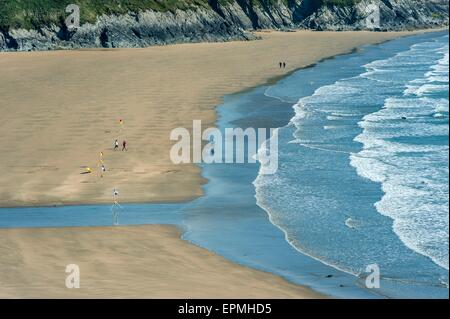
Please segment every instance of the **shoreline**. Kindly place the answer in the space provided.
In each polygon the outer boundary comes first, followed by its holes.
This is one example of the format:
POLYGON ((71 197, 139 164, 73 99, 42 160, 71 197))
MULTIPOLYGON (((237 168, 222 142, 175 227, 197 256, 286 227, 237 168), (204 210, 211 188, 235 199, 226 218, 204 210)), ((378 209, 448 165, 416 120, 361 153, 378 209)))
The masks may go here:
MULTIPOLYGON (((39 161, 25 161, 19 154, 38 142, 34 139, 18 150, 13 149, 4 161, 3 170, 7 172, 0 179, 0 183, 11 186, 8 192, 0 193, 0 207, 36 207, 93 204, 107 204, 111 202, 110 190, 104 180, 114 180, 117 187, 122 189, 121 203, 177 203, 190 201, 203 195, 202 188, 208 181, 201 178, 198 166, 193 164, 173 165, 166 156, 172 144, 168 141, 169 129, 179 126, 190 128, 193 121, 168 120, 165 116, 158 116, 165 118, 163 127, 157 137, 149 139, 162 144, 154 150, 143 144, 142 136, 139 141, 131 140, 132 146, 137 145, 139 154, 128 155, 124 163, 116 157, 105 145, 106 140, 96 147, 88 145, 80 146, 79 138, 72 142, 77 144, 71 155, 58 150, 60 143, 64 143, 64 138, 73 138, 66 134, 79 135, 79 129, 87 131, 84 135, 89 141, 91 134, 102 135, 100 128, 85 129, 72 124, 71 132, 60 131, 63 124, 48 123, 62 135, 62 140, 57 138, 55 146, 45 142, 45 146, 61 159, 44 163, 48 166, 39 165, 39 161), (92 180, 79 175, 83 165, 94 167, 96 162, 95 155, 101 150, 108 155, 106 166, 111 168, 103 180, 92 180), (165 191, 160 188, 161 182, 164 186, 178 184, 165 191), (118 166, 124 166, 124 172, 116 171, 118 166), (33 181, 28 178, 31 171, 35 176, 33 181)), ((379 44, 395 38, 436 31, 441 29, 427 29, 408 32, 376 33, 363 31, 353 32, 321 32, 307 31, 258 33, 263 40, 246 42, 236 41, 221 43, 201 43, 133 49, 119 49, 103 51, 81 51, 20 52, 21 58, 14 63, 35 58, 39 65, 43 58, 47 64, 47 57, 58 59, 74 56, 94 62, 98 54, 106 54, 104 58, 118 60, 113 56, 125 54, 151 56, 167 50, 174 51, 175 56, 187 50, 194 50, 196 54, 204 51, 196 52, 203 47, 207 50, 214 51, 223 47, 234 51, 234 47, 252 50, 249 46, 262 46, 269 41, 277 41, 281 44, 286 45, 285 41, 298 41, 304 38, 320 44, 322 40, 314 40, 314 36, 323 37, 327 40, 331 36, 342 36, 344 40, 356 35, 359 40, 351 40, 352 45, 336 48, 325 54, 321 52, 288 63, 286 70, 279 70, 277 65, 270 67, 264 66, 265 75, 257 75, 255 79, 244 79, 236 73, 232 77, 238 76, 243 83, 237 86, 218 84, 223 87, 218 91, 214 87, 201 94, 209 94, 203 106, 195 104, 206 97, 196 97, 190 106, 180 114, 183 118, 201 119, 203 126, 213 125, 215 118, 215 106, 223 102, 223 96, 247 91, 259 86, 274 83, 301 69, 313 67, 321 61, 350 53, 367 44, 379 44), (363 40, 364 34, 372 38, 363 40)), ((23 120, 15 116, 11 121, 16 122, 2 132, 4 142, 16 139, 11 135, 11 130, 24 125, 23 120)), ((100 120, 104 125, 104 132, 113 132, 115 120, 108 114, 109 121, 100 120)), ((87 114, 104 114, 106 106, 96 106, 97 111, 86 109, 87 114)), ((12 98, 12 103, 29 110, 21 99, 12 98)), ((16 53, 9 52, 4 55, 0 54, 0 66, 5 56, 17 57, 16 53)), ((81 93, 77 88, 73 94, 69 92, 75 101, 81 93)), ((76 121, 81 121, 82 114, 69 114, 76 121)), ((133 137, 143 132, 140 127, 132 130, 133 137)), ((143 107, 138 105, 136 110, 131 112, 142 115, 143 107)), ((48 151, 42 149, 39 153, 48 160, 48 151)), ((115 112, 118 118, 122 116, 128 121, 129 115, 115 112)), ((194 90, 203 90, 202 86, 210 86, 205 83, 194 90)), ((79 72, 69 67, 66 72, 79 72)), ((157 101, 144 101, 154 106, 157 101)), ((43 115, 30 115, 41 120, 43 115)), ((89 101, 83 99, 83 104, 92 105, 89 101)), ((52 107, 44 107, 49 112, 53 112, 52 107)), ((62 115, 57 113, 56 120, 60 120, 62 115)), ((54 139, 53 135, 46 134, 49 138, 54 139)), ((44 124, 36 126, 45 129, 44 124)), ((111 72, 111 68, 104 66, 107 70, 111 72)), ((130 135, 126 126, 126 135, 130 135)), ((135 68, 135 63, 129 68, 135 68)), ((131 116, 131 122, 136 120, 131 116)), ((267 59, 267 54, 262 58, 267 59)), ((127 111, 121 113, 131 113, 127 111)))
MULTIPOLYGON (((268 79, 265 83, 265 85, 272 83, 271 80, 276 82, 301 69, 312 67, 321 61, 335 58, 337 56, 341 55, 345 55, 358 50, 358 46, 349 51, 351 52, 346 52, 325 58, 310 65, 298 68, 289 72, 289 73, 283 75, 275 76, 275 80, 268 79)), ((302 285, 292 284, 303 289, 302 294, 300 294, 300 297, 314 298, 323 297, 322 295, 315 293, 312 289, 303 287, 302 285)), ((254 271, 255 273, 262 272, 241 264, 234 263, 230 261, 229 263, 238 267, 242 267, 246 268, 252 272, 254 271)), ((145 203, 180 203, 176 200, 172 201, 162 200, 162 201, 143 202, 145 203)), ((238 92, 232 94, 239 94, 245 92, 261 85, 262 84, 258 84, 253 87, 244 89, 238 92)), ((286 286, 283 286, 284 282, 276 282, 276 287, 285 287, 282 289, 290 289, 286 286)), ((78 206, 91 205, 92 203, 85 203, 85 202, 81 204, 74 202, 73 206, 78 206)), ((109 227, 96 227, 97 230, 102 231, 107 231, 109 227)), ((179 241, 189 243, 191 242, 180 238, 179 231, 178 236, 179 241)), ((134 229, 142 226, 123 226, 126 228, 134 229)), ((220 258, 224 259, 225 258, 213 252, 209 251, 208 252, 220 258)), ((91 227, 81 227, 80 231, 87 230, 91 227)), ((208 180, 201 175, 205 182, 200 185, 205 185, 208 180)), ((28 229, 24 232, 29 232, 33 233, 34 229, 28 229)), ((45 206, 37 206, 40 207, 53 207, 56 205, 47 205, 45 206)), ((191 199, 187 199, 182 202, 187 202, 198 197, 194 197, 191 199)), ((272 276, 277 277, 279 276, 271 273, 265 273, 272 276)), ((291 284, 291 283, 284 279, 280 279, 286 283, 291 284)), ((56 228, 46 229, 51 232, 56 228)), ((138 201, 133 204, 139 204, 144 203, 138 201)), ((26 208, 26 206, 15 207, 14 208, 26 208)), ((70 227, 64 227, 63 229, 70 230, 70 227)), ((163 240, 167 240, 167 237, 163 237, 163 240)), ((67 204, 63 204, 62 206, 67 206, 67 204)), ((386 41, 380 42, 375 44, 378 44, 386 41)), ((53 237, 52 240, 57 241, 53 237)), ((60 204, 55 206, 60 207, 60 204)), ((128 204, 129 202, 122 202, 128 204)), ((98 203, 93 203, 95 204, 104 204, 98 203)), ((32 207, 36 207, 34 204, 32 207)), ((20 230, 19 228, 14 230, 20 230)), ((4 232, 1 229, 0 232, 4 232)), ((243 295, 247 297, 249 295, 243 295)), ((103 203, 106 205, 108 203, 103 203)), ((235 298, 235 295, 232 296, 235 298)), ((132 204, 133 202, 129 203, 132 204)))
MULTIPOLYGON (((292 226, 291 229, 290 227, 291 233, 287 233, 289 232, 279 224, 278 224, 271 219, 274 218, 273 212, 271 210, 272 206, 267 201, 267 197, 270 198, 270 196, 266 194, 266 205, 260 205, 258 204, 267 214, 271 223, 281 231, 282 231, 284 236, 286 240, 286 242, 289 242, 292 246, 295 249, 300 253, 314 259, 319 261, 342 272, 349 273, 347 274, 352 274, 356 276, 358 276, 357 273, 354 273, 350 271, 340 268, 335 264, 326 262, 317 257, 316 257, 312 254, 310 254, 302 250, 302 245, 303 243, 303 245, 311 244, 307 242, 306 244, 305 243, 300 241, 302 244, 301 245, 298 241, 297 242, 295 238, 292 234, 292 226)), ((433 291, 434 288, 431 288, 431 286, 434 286, 430 283, 427 284, 430 286, 426 287, 429 289, 428 294, 429 292, 429 296, 440 296, 437 298, 442 298, 443 294, 441 290, 440 292, 438 288, 437 288, 433 291)), ((402 288, 403 290, 398 289, 407 296, 415 296, 413 292, 412 294, 412 291, 414 288, 407 287, 408 284, 405 283, 405 287, 402 288), (408 292, 408 288, 412 290, 408 292)), ((384 290, 389 292, 384 295, 380 293, 380 296, 388 297, 391 296, 391 297, 396 295, 395 294, 396 292, 394 286, 396 285, 391 285, 394 287, 390 287, 391 291, 389 291, 389 289, 384 290)), ((410 246, 405 245, 405 244, 400 238, 401 242, 401 247, 409 251, 409 248, 413 253, 411 254, 416 254, 417 252, 409 247, 410 246)), ((276 94, 273 96, 270 95, 270 94, 266 96, 270 96, 277 99, 279 98, 281 100, 279 101, 284 101, 283 92, 284 91, 278 91, 281 97, 277 97, 276 94)), ((444 279, 442 279, 442 281, 440 285, 438 285, 436 286, 442 288, 445 284, 444 279)), ((439 267, 445 268, 438 264, 433 260, 434 264, 431 265, 434 266, 439 266, 438 269, 440 269, 439 267)), ((321 84, 325 86, 323 87, 332 86, 333 82, 331 82, 327 84, 321 84)), ((309 97, 312 93, 308 93, 308 94, 302 95, 300 96, 303 97, 309 97)), ((285 129, 290 125, 286 125, 286 126, 280 128, 280 129, 284 129, 288 130, 289 129, 285 129)), ((296 152, 290 149, 289 150, 291 151, 290 154, 296 154, 296 152)), ((300 84, 304 82, 300 81, 297 81, 297 85, 299 82, 300 84)), ((291 99, 287 99, 291 102, 287 102, 289 103, 293 103, 291 99)), ((425 256, 421 261, 427 260, 425 256)), ((431 41, 437 41, 434 37, 431 41)), ((392 41, 392 43, 398 43, 398 41, 392 41)), ((292 133, 288 134, 289 136, 295 134, 291 132, 292 133)), ((295 170, 291 168, 291 169, 292 174, 295 170)), ((280 213, 283 211, 278 209, 278 212, 280 213)), ((307 137, 303 137, 307 140, 308 134, 306 134, 307 137)), ((357 50, 357 54, 361 53, 359 51, 359 50, 357 50)), ((290 98, 291 96, 286 94, 286 96, 290 98)), ((413 282, 409 285, 414 286, 413 282)), ((444 30, 447 31, 447 38, 448 36, 448 30, 444 30)), ((342 79, 346 80, 347 78, 345 77, 342 79)), ((285 82, 289 83, 289 79, 285 82)), ((402 298, 401 296, 403 295, 399 294, 400 298, 402 298)), ((292 193, 296 193, 292 190, 291 188, 292 193)), ((288 227, 291 224, 287 223, 288 227)), ((425 296, 427 294, 424 294, 421 296, 425 296)), ((445 34, 441 34, 442 37, 445 34)), ((302 138, 298 137, 296 138, 300 139, 302 138)), ((292 211, 288 211, 291 213, 292 215, 292 211)), ((395 236, 398 236, 397 232, 395 236)), ((398 238, 396 237, 394 238, 398 240, 398 238)), ((420 253, 420 257, 424 257, 421 255, 420 253)), ((289 87, 288 83, 286 86, 289 87)), ((315 96, 315 92, 314 90, 313 91, 315 96)), ((281 215, 283 214, 279 214, 278 217, 281 215)), ((310 109, 307 111, 311 111, 311 109, 310 109)), ((384 283, 382 284, 386 285, 386 283, 384 283)), ((320 85, 319 88, 322 88, 320 85)), ((297 129, 300 131, 300 128, 297 129)), ((381 215, 384 216, 384 215, 382 213, 381 215)), ((389 42, 391 41, 387 41, 385 42, 389 42)), ((372 46, 370 47, 374 47, 376 46, 372 46)), ((369 46, 369 50, 370 52, 370 48, 369 46)), ((364 53, 362 53, 363 55, 364 57, 364 53)), ((318 72, 320 71, 316 71, 316 73, 318 72)), ((282 87, 281 83, 280 86, 281 87, 282 87)), ((277 92, 276 88, 275 91, 276 92, 277 92)), ((321 95, 320 93, 317 95, 321 95)), ((289 158, 287 161, 289 162, 289 158)), ((308 184, 308 180, 306 183, 308 184)), ((337 251, 337 247, 335 247, 336 249, 337 251)), ((385 216, 386 218, 388 215, 385 216)), ((423 38, 422 41, 424 41, 423 38)), ((399 41, 404 41, 402 40, 401 40, 399 41)), ((409 49, 409 47, 406 48, 409 49)), ((351 78, 350 75, 349 78, 351 78)), ((298 104, 299 103, 295 104, 298 105, 298 104)), ((321 110, 320 107, 319 110, 321 110)), ((324 124, 322 125, 327 125, 325 124, 324 124)), ((320 133, 319 136, 321 136, 320 133)), ((305 142, 306 144, 308 143, 306 142, 305 142)), ((307 148, 307 146, 304 147, 307 148)), ((302 196, 298 197, 301 198, 301 197, 302 196)), ((286 224, 283 225, 286 226, 286 224)), ((420 260, 420 258, 417 259, 420 260)), ((416 294, 419 295, 419 293, 416 294)), ((298 76, 297 79, 299 78, 298 76)), ((324 127, 326 130, 325 126, 324 127)))
MULTIPOLYGON (((209 221, 216 218, 220 221, 208 223, 208 218, 200 218, 201 213, 193 213, 194 217, 197 214, 202 224, 207 225, 209 233, 219 232, 217 235, 210 235, 206 234, 202 235, 190 234, 186 235, 185 239, 193 243, 214 251, 221 251, 221 255, 227 256, 227 259, 232 260, 240 264, 249 265, 253 268, 268 271, 272 273, 277 274, 287 279, 291 282, 298 282, 296 278, 291 276, 287 270, 274 267, 273 263, 269 261, 259 263, 255 263, 254 258, 241 257, 240 255, 248 251, 248 247, 245 246, 241 248, 234 247, 229 249, 227 248, 222 249, 215 243, 210 244, 207 240, 216 241, 216 237, 226 237, 232 232, 221 232, 217 226, 218 224, 225 228, 240 228, 239 223, 248 223, 244 220, 251 218, 253 221, 253 217, 249 217, 249 212, 242 209, 242 214, 247 217, 234 217, 239 220, 235 222, 228 222, 229 217, 224 217, 230 214, 229 211, 233 209, 235 205, 229 204, 225 204, 227 208, 218 208, 220 212, 209 218, 209 221)), ((218 111, 220 120, 217 122, 217 126, 223 129, 225 127, 248 127, 262 127, 257 124, 265 121, 258 116, 253 121, 251 115, 255 114, 256 107, 252 108, 248 106, 249 102, 253 100, 256 105, 261 104, 261 112, 267 112, 263 101, 256 96, 261 96, 267 87, 271 86, 271 81, 265 85, 261 85, 254 89, 244 90, 234 94, 228 95, 223 104, 218 107, 218 111), (238 111, 243 109, 242 113, 238 111)), ((225 169, 215 169, 208 165, 202 165, 202 176, 209 180, 214 180, 216 185, 206 185, 207 191, 207 196, 213 198, 200 201, 199 208, 200 212, 205 211, 212 211, 213 207, 217 204, 221 207, 221 199, 217 196, 220 185, 235 185, 231 182, 227 183, 228 180, 233 181, 233 178, 223 177, 224 173, 236 176, 245 176, 245 170, 225 169)), ((353 285, 359 285, 362 291, 364 285, 360 277, 351 272, 341 269, 330 263, 325 262, 319 258, 305 252, 296 247, 288 237, 286 230, 272 221, 270 213, 263 207, 258 205, 270 219, 270 224, 283 233, 282 235, 286 242, 300 254, 306 257, 321 263, 327 267, 335 269, 338 277, 347 277, 340 275, 345 274, 354 278, 355 282, 351 283, 353 285), (356 278, 360 279, 358 284, 356 278)), ((348 296, 361 298, 387 298, 395 296, 395 288, 390 287, 391 291, 388 288, 389 293, 376 292, 366 293, 371 290, 366 288, 367 292, 355 291, 351 294, 344 292, 348 296)), ((338 294, 336 289, 319 287, 319 291, 331 296, 342 297, 342 291, 338 294)), ((300 285, 305 285, 318 291, 316 283, 312 283, 304 278, 300 285)), ((242 241, 248 240, 251 238, 246 238, 241 229, 236 229, 235 235, 242 241)), ((309 67, 313 67, 322 62, 336 58, 339 56, 349 54, 342 54, 326 58, 317 63, 310 66, 309 67)), ((315 269, 314 274, 323 273, 312 262, 307 269, 315 269)), ((359 54, 365 48, 356 48, 349 53, 359 54)), ((441 296, 442 292, 437 289, 429 295, 437 296, 441 296)), ((402 293, 414 295, 407 287, 403 287, 402 293)), ((275 105, 284 103, 291 104, 291 100, 288 102, 280 99, 281 103, 274 102, 275 105)), ((338 287, 344 287, 343 282, 346 285, 350 282, 342 280, 338 287)), ((242 177, 245 179, 239 184, 250 184, 246 177, 242 177)), ((261 239, 271 231, 269 231, 256 237, 261 239)), ((233 191, 241 194, 245 187, 233 191)), ((191 232, 203 232, 198 227, 191 232)), ((330 273, 336 276, 335 272, 331 271, 325 277, 331 276, 330 273)), ((254 218, 254 223, 261 227, 262 224, 257 224, 257 218, 254 218)), ((368 49, 374 51, 372 44, 368 49)), ((229 188, 225 186, 225 194, 229 188)), ((274 105, 273 112, 278 108, 274 105)), ((299 278, 303 277, 300 272, 299 278)), ((265 244, 271 245, 267 241, 265 244)), ((278 97, 270 97, 276 99, 278 97)), ((237 196, 239 201, 240 196, 237 196)), ((299 69, 306 69, 307 67, 299 69)), ((278 127, 277 125, 272 127, 278 127)), ((264 257, 260 259, 264 260, 264 257)))

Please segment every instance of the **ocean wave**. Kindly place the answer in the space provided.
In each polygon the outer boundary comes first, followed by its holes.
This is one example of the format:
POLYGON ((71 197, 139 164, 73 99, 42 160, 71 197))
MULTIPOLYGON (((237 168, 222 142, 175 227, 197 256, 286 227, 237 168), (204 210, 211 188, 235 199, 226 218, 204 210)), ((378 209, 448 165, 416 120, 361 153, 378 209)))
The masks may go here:
MULTIPOLYGON (((277 174, 265 176, 263 166, 254 182, 257 204, 266 211, 271 222, 283 232, 287 241, 297 250, 330 266, 357 276, 361 273, 361 264, 377 255, 367 251, 359 251, 350 238, 356 234, 362 234, 370 227, 377 227, 369 221, 338 210, 342 218, 336 218, 352 235, 339 232, 341 246, 349 243, 339 251, 323 251, 325 244, 331 246, 335 238, 328 238, 329 234, 318 237, 305 237, 305 231, 315 233, 308 226, 320 227, 322 216, 334 217, 321 209, 335 210, 346 206, 344 198, 333 198, 336 188, 327 193, 327 184, 321 184, 333 170, 339 171, 334 162, 338 158, 346 158, 346 165, 357 179, 363 178, 379 183, 384 195, 366 204, 392 220, 392 235, 406 251, 418 253, 431 259, 433 267, 448 269, 448 208, 448 145, 441 144, 441 138, 448 135, 448 99, 442 94, 449 86, 442 85, 446 79, 445 66, 448 61, 448 47, 436 41, 411 46, 409 50, 397 54, 389 58, 364 64, 365 71, 319 87, 311 95, 301 98, 293 107, 295 114, 288 125, 278 131, 284 145, 280 145, 280 168, 277 174), (313 164, 305 161, 302 152, 310 154, 313 164), (303 229, 303 235, 299 234, 296 227, 303 229), (345 139, 352 133, 350 143, 345 139), (307 225, 295 224, 303 220, 307 225), (360 257, 357 261, 354 257, 355 253, 360 257), (322 162, 314 162, 318 157, 322 162), (319 240, 322 246, 316 247, 319 240), (296 214, 309 215, 301 217, 296 214)), ((394 253, 386 263, 400 263, 394 253)), ((364 190, 353 190, 351 183, 347 192, 351 194, 364 190)), ((332 222, 326 218, 321 223, 332 222)))
POLYGON ((434 93, 438 93, 442 92, 445 93, 448 89, 448 85, 428 84, 423 84, 425 85, 418 86, 412 85, 408 85, 404 92, 405 95, 410 95, 423 96, 427 94, 434 93))
POLYGON ((408 85, 404 92, 405 95, 411 95, 422 96, 428 94, 437 93, 444 92, 442 93, 448 92, 449 71, 449 60, 448 45, 442 47, 446 50, 440 53, 444 56, 429 68, 432 69, 425 73, 423 78, 417 79, 413 81, 408 85), (445 83, 447 84, 440 84, 445 83), (422 85, 415 85, 420 84, 422 85))
MULTIPOLYGON (((350 156, 350 164, 355 167, 359 175, 375 182, 381 183, 384 196, 374 205, 380 213, 393 219, 393 230, 407 247, 429 258, 438 265, 448 270, 449 266, 448 242, 449 238, 448 207, 448 145, 413 144, 413 137, 436 136, 448 136, 448 123, 434 123, 426 118, 426 116, 436 117, 437 112, 442 116, 449 111, 448 98, 433 98, 431 94, 448 93, 448 83, 444 85, 434 83, 448 81, 448 45, 435 49, 433 52, 445 55, 433 63, 421 78, 415 79, 406 84, 403 97, 387 99, 382 110, 366 115, 359 124, 364 131, 354 139, 363 144, 363 150, 350 156), (403 137, 403 142, 393 142, 388 139, 403 137), (410 142, 405 142, 409 138, 410 142)), ((426 50, 428 43, 412 46, 413 50, 426 50)))

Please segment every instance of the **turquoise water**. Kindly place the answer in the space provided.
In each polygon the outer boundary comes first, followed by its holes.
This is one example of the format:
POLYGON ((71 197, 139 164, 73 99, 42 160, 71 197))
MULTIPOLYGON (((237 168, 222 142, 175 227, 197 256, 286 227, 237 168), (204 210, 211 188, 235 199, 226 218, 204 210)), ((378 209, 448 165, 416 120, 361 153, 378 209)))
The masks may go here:
POLYGON ((403 39, 376 47, 367 48, 364 53, 341 58, 314 68, 321 76, 317 79, 306 76, 297 79, 289 78, 266 90, 266 95, 286 101, 296 101, 294 108, 295 114, 288 125, 278 130, 280 147, 279 156, 280 167, 276 175, 261 175, 254 181, 258 204, 268 212, 272 222, 285 232, 287 240, 298 250, 331 266, 359 277, 364 276, 367 265, 376 264, 380 267, 383 290, 388 294, 396 295, 400 286, 412 286, 419 290, 425 287, 442 287, 448 294, 448 116, 449 112, 448 89, 448 34, 442 33, 403 39), (297 91, 306 91, 308 86, 315 89, 298 96, 297 91))
MULTIPOLYGON (((248 92, 227 96, 217 109, 219 116, 217 126, 222 130, 227 127, 278 127, 279 145, 279 169, 276 175, 261 175, 259 164, 222 164, 202 165, 202 173, 210 182, 204 186, 205 196, 188 203, 170 204, 124 205, 119 217, 120 225, 145 224, 171 224, 180 226, 184 231, 183 238, 241 264, 275 273, 293 282, 305 285, 328 295, 346 298, 419 297, 448 298, 448 32, 440 32, 399 39, 376 46, 363 47, 361 51, 327 60, 307 69, 300 70, 271 86, 262 86, 248 92), (365 266, 375 263, 379 265, 382 279, 380 289, 368 289, 364 287, 365 266)), ((0 227, 47 227, 112 225, 111 207, 107 205, 0 209, 0 227)))

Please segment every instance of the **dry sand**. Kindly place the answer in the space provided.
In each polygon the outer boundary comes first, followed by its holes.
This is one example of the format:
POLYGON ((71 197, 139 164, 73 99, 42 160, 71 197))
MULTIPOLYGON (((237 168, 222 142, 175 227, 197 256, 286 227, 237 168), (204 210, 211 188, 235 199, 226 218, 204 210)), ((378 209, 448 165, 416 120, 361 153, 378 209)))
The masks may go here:
POLYGON ((196 165, 173 165, 168 157, 173 142, 169 140, 170 131, 177 127, 191 128, 193 119, 202 120, 205 126, 214 123, 214 107, 219 104, 223 95, 261 84, 272 78, 313 63, 323 58, 347 52, 362 44, 379 42, 397 37, 407 33, 333 32, 300 31, 287 33, 273 32, 260 34, 264 40, 247 42, 189 44, 139 49, 97 50, 17 53, 0 53, 0 108, 1 112, 0 141, 2 152, 0 159, 0 206, 25 206, 87 203, 111 203, 113 187, 120 190, 120 202, 147 202, 187 200, 202 194, 201 185, 203 181, 196 165), (129 150, 113 152, 112 148, 115 138, 128 140, 129 150), (104 178, 100 178, 98 162, 101 150, 104 154, 104 161, 107 171, 104 178), (86 165, 95 171, 91 174, 80 174, 86 165), (287 61, 287 69, 279 70, 278 61, 287 61), (119 118, 124 120, 123 131, 119 132, 119 118))
POLYGON ((89 228, 28 229, 0 229, 0 298, 184 298, 317 298, 322 297, 304 288, 287 282, 276 276, 234 264, 204 249, 192 245, 179 239, 179 232, 175 227, 154 225, 149 226, 89 228), (68 289, 65 285, 67 264, 77 264, 80 269, 80 289, 68 289))

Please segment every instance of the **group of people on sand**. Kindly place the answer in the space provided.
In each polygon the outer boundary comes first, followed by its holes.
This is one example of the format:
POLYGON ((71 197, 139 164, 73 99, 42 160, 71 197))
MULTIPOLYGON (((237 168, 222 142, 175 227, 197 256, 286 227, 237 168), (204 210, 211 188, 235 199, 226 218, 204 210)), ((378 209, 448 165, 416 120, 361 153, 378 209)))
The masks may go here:
POLYGON ((286 68, 286 62, 279 62, 279 67, 282 68, 286 68))
MULTIPOLYGON (((127 142, 124 140, 123 139, 122 146, 122 151, 125 151, 123 150, 127 151, 127 142)), ((117 139, 116 139, 114 143, 114 151, 118 150, 119 148, 119 143, 117 139)))
MULTIPOLYGON (((106 171, 106 168, 103 161, 103 156, 104 156, 103 152, 100 152, 99 165, 101 169, 100 177, 104 177, 103 176, 106 171)), ((89 174, 93 172, 93 170, 89 167, 85 167, 85 171, 80 174, 89 174)), ((127 151, 127 141, 125 140, 123 140, 122 145, 122 151, 127 151)), ((114 151, 118 150, 119 148, 119 143, 118 139, 115 139, 114 146, 114 151)), ((123 121, 122 119, 119 121, 120 125, 120 132, 122 132, 123 128, 123 121)))
MULTIPOLYGON (((119 195, 118 191, 115 187, 113 190, 113 203, 111 207, 111 211, 113 215, 113 224, 118 226, 119 222, 119 211, 122 207, 120 205, 118 201, 118 195, 119 195)), ((102 150, 99 154, 98 165, 100 170, 99 175, 102 179, 106 171, 106 167, 104 163, 104 154, 102 150)), ((115 151, 119 149, 119 141, 117 137, 114 142, 113 150, 115 151)), ((88 167, 85 167, 85 171, 80 174, 90 174, 94 172, 92 168, 88 167)), ((122 151, 127 151, 127 141, 124 139, 122 142, 122 151)), ((120 128, 118 134, 120 135, 123 131, 123 120, 121 119, 119 120, 120 128)))

